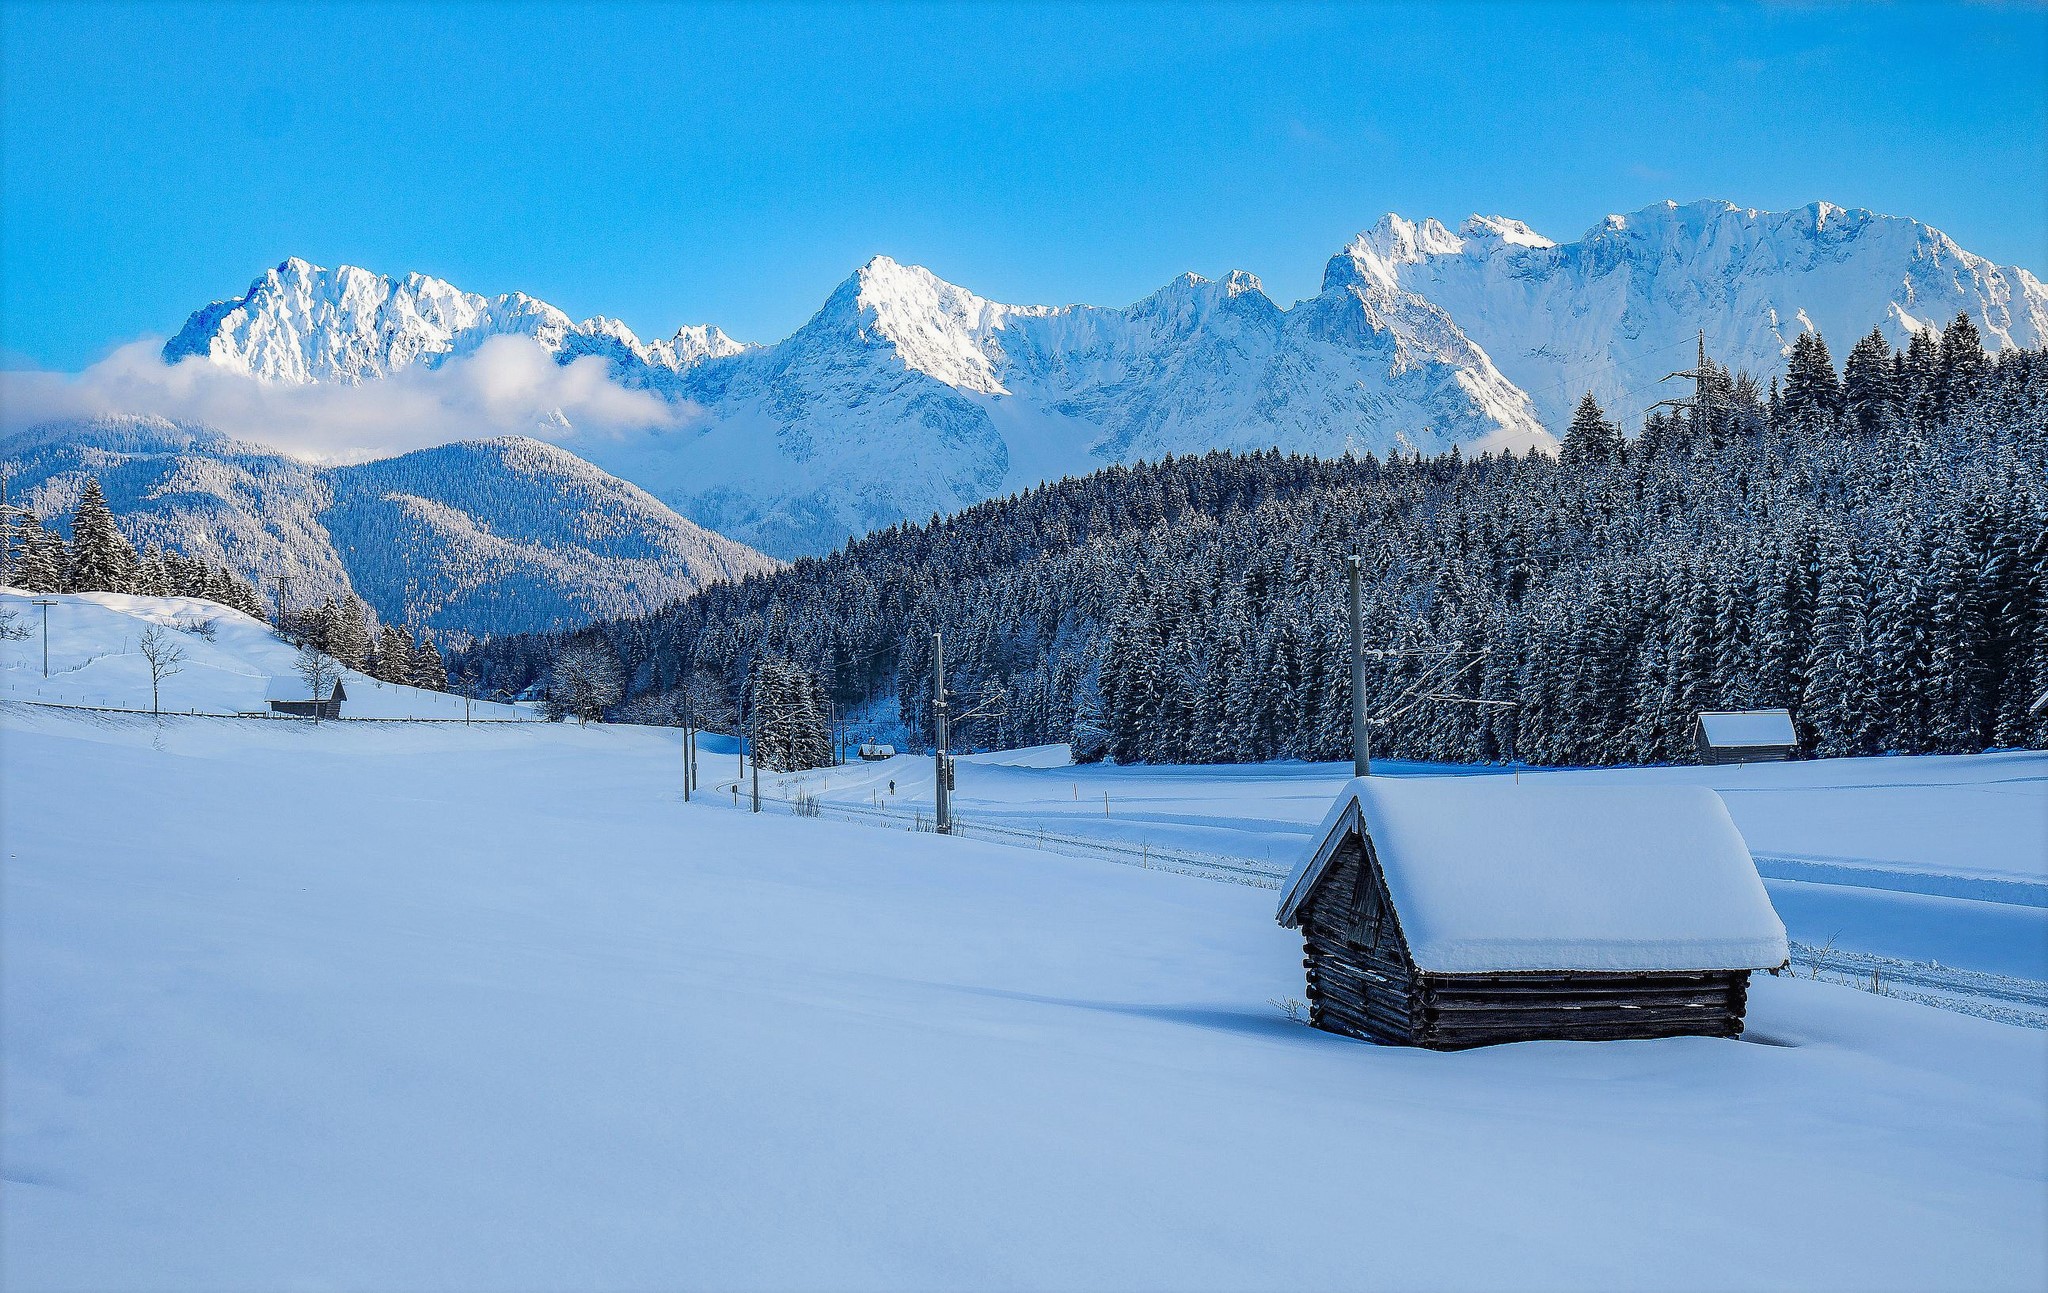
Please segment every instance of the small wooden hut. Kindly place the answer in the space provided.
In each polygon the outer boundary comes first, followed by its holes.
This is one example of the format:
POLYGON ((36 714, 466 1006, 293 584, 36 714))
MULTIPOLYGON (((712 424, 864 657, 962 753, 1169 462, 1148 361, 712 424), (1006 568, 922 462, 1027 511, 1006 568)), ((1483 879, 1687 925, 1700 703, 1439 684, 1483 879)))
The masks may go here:
POLYGON ((1696 714, 1693 730, 1695 746, 1700 762, 1706 764, 1726 764, 1761 761, 1780 761, 1789 758, 1797 747, 1798 739, 1790 712, 1782 708, 1744 711, 1707 711, 1696 714))
POLYGON ((1447 1050, 1534 1038, 1583 1040, 1741 1034, 1750 972, 1787 964, 1787 940, 1745 844, 1717 795, 1703 787, 1564 788, 1494 776, 1434 778, 1361 777, 1348 783, 1284 888, 1278 920, 1303 932, 1311 1022, 1327 1030, 1377 1041, 1447 1050))
POLYGON ((296 676, 281 676, 270 679, 265 697, 273 713, 304 718, 339 719, 342 704, 347 698, 343 682, 338 678, 334 681, 331 694, 323 699, 311 693, 304 680, 296 676))

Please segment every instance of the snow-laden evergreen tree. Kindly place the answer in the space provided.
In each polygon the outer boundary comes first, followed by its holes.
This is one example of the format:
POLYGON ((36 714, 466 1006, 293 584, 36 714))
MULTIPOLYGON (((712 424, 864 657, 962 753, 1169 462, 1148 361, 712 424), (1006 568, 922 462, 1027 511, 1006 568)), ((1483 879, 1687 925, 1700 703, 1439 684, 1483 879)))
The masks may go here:
POLYGON ((1845 413, 1850 426, 1862 434, 1871 435, 1883 431, 1900 413, 1900 401, 1893 351, 1880 330, 1874 329, 1851 349, 1845 362, 1843 385, 1845 413))
POLYGON ((1783 398, 1785 416, 1809 426, 1824 425, 1840 414, 1842 406, 1842 391, 1826 343, 1816 332, 1802 332, 1795 338, 1788 355, 1787 372, 1783 398))
POLYGON ((120 533, 97 480, 89 477, 84 486, 72 521, 72 537, 65 586, 67 591, 131 592, 136 558, 133 548, 120 533))
POLYGON ((324 649, 349 669, 361 670, 368 662, 372 642, 367 622, 367 611, 361 600, 352 597, 331 600, 332 612, 326 614, 324 633, 324 649))
POLYGON ((36 593, 50 593, 63 591, 67 554, 63 540, 28 511, 17 513, 14 548, 15 556, 14 586, 36 593))
POLYGON ((448 673, 431 628, 422 628, 416 645, 411 653, 410 666, 412 685, 436 691, 446 691, 448 687, 448 673))
POLYGON ((383 681, 410 686, 413 681, 413 652, 411 640, 393 624, 385 623, 380 629, 374 663, 374 675, 383 681))
POLYGON ((1608 465, 1619 460, 1623 453, 1623 437, 1620 427, 1608 421, 1601 407, 1590 392, 1582 397, 1560 447, 1559 459, 1567 466, 1608 465))

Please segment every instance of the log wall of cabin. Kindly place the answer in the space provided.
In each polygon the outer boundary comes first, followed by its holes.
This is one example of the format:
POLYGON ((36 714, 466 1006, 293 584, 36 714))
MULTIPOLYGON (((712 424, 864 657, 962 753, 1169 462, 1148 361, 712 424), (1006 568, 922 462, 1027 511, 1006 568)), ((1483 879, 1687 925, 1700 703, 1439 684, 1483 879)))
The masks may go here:
POLYGON ((1749 971, 1649 972, 1558 971, 1440 974, 1417 970, 1409 953, 1380 868, 1368 842, 1355 833, 1338 846, 1301 915, 1311 1022, 1316 1027, 1370 1040, 1452 1049, 1532 1039, 1599 1040, 1695 1035, 1737 1037, 1743 1029, 1749 971))
POLYGON ((1354 832, 1336 849, 1306 909, 1302 923, 1311 1023, 1327 1030, 1370 1039, 1412 1044, 1418 1041, 1419 995, 1412 965, 1378 867, 1369 863, 1361 837, 1354 832))

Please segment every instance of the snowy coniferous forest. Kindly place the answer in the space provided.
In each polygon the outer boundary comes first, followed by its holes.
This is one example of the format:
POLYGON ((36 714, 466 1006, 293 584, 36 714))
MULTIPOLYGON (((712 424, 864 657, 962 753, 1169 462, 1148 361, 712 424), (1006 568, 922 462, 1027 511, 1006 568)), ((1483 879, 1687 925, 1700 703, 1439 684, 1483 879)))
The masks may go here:
POLYGON ((831 556, 703 591, 648 616, 609 621, 580 632, 480 642, 454 662, 498 688, 533 682, 572 639, 613 650, 631 681, 624 709, 644 721, 667 719, 682 685, 710 677, 737 695, 755 658, 777 655, 815 669, 849 713, 892 704, 909 730, 930 737, 930 633, 944 631, 951 693, 1008 700, 955 739, 987 747, 1074 740, 1079 756, 1171 763, 1342 757, 1349 749, 1345 554, 1362 556, 1366 639, 1383 651, 1369 671, 1377 753, 1431 760, 1601 764, 1687 760, 1692 713, 1712 707, 1791 706, 1812 755, 1952 751, 2048 742, 2048 714, 2027 712, 2048 676, 2048 354, 2020 349, 1990 356, 1965 317, 1896 351, 1877 333, 1854 344, 1840 369, 1818 334, 1795 343, 1782 384, 1708 367, 1695 408, 1649 415, 1634 438, 1589 399, 1581 404, 1559 455, 1336 459, 1226 452, 1112 469, 863 538, 831 556))
POLYGON ((0 583, 38 593, 77 592, 109 592, 205 598, 261 618, 265 610, 256 588, 226 567, 151 545, 139 554, 121 530, 96 478, 86 478, 71 523, 71 541, 44 525, 31 509, 9 507, 0 512, 0 583))

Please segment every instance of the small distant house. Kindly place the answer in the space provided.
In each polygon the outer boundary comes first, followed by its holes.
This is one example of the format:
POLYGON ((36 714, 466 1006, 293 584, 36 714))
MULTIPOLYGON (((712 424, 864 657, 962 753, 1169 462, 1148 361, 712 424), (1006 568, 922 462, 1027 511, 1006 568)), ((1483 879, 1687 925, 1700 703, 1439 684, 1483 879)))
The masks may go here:
POLYGON ((1786 935, 1743 840, 1718 796, 1704 787, 1559 788, 1480 775, 1454 778, 1358 778, 1347 784, 1284 888, 1278 922, 1303 933, 1311 1023, 1326 1030, 1382 1042, 1448 1050, 1510 1041, 1741 1035, 1750 972, 1788 963, 1786 935))
POLYGON ((1699 759, 1704 765, 1787 760, 1796 748, 1798 737, 1789 710, 1780 708, 1742 711, 1707 711, 1695 715, 1694 742, 1699 759))
POLYGON ((866 761, 879 761, 893 758, 897 752, 894 746, 889 744, 864 743, 859 746, 859 757, 866 761))
POLYGON ((265 697, 273 713, 296 717, 330 719, 339 719, 342 704, 347 698, 343 682, 337 678, 333 684, 331 694, 324 699, 315 696, 302 678, 295 675, 270 678, 265 697))

